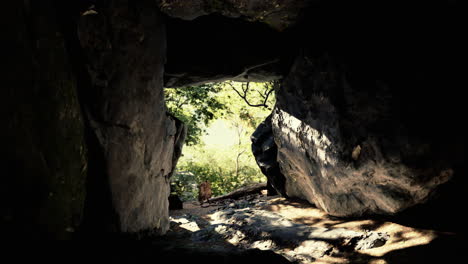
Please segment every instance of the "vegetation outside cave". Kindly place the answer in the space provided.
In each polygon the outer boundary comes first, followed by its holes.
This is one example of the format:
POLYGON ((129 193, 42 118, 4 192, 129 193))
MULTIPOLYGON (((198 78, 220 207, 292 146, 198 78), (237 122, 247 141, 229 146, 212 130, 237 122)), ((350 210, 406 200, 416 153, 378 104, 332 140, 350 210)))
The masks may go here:
POLYGON ((210 181, 213 196, 225 194, 240 187, 259 182, 265 182, 266 178, 259 169, 252 154, 250 136, 256 128, 271 112, 275 102, 273 90, 274 82, 260 83, 244 83, 228 81, 220 83, 210 83, 194 86, 175 88, 165 88, 165 94, 168 111, 186 124, 188 131, 182 156, 179 160, 176 170, 171 180, 171 192, 175 193, 184 201, 195 200, 198 195, 198 185, 205 181, 210 181))

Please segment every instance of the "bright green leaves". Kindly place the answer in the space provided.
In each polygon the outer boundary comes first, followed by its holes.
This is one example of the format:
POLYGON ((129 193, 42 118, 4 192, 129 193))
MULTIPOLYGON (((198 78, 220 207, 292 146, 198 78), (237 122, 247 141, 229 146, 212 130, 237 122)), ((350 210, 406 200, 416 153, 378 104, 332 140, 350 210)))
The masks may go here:
POLYGON ((167 106, 169 111, 184 122, 188 128, 188 133, 186 144, 183 150, 183 155, 178 162, 177 169, 171 180, 172 191, 176 192, 184 201, 197 198, 197 185, 204 181, 209 181, 214 195, 221 195, 246 185, 267 180, 259 169, 251 152, 250 136, 259 124, 270 114, 275 101, 272 83, 240 83, 231 81, 222 83, 211 83, 195 86, 170 89, 165 89, 167 106))
POLYGON ((223 114, 222 110, 226 109, 225 105, 216 94, 222 90, 222 87, 218 84, 209 83, 196 86, 192 86, 177 88, 165 88, 166 103, 168 111, 185 123, 188 129, 187 130, 186 145, 192 145, 200 143, 200 136, 204 133, 205 129, 213 119, 223 114))

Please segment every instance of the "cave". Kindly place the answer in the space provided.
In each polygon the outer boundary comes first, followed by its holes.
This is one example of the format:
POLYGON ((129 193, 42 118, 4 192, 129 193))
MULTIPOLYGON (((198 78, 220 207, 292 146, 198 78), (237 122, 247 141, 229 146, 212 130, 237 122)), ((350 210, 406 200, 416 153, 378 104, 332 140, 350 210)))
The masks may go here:
MULTIPOLYGON (((467 185, 464 155, 465 131, 462 120, 464 100, 462 82, 462 15, 459 1, 439 1, 435 4, 388 1, 280 0, 276 1, 228 0, 161 0, 11 1, 4 1, 4 63, 6 82, 1 92, 3 182, 1 186, 1 228, 4 240, 71 240, 80 245, 100 241, 127 249, 108 258, 128 262, 167 257, 176 261, 198 260, 210 263, 258 262, 289 263, 286 259, 270 251, 233 251, 229 254, 176 247, 167 248, 159 244, 170 227, 168 204, 169 180, 180 156, 184 139, 184 124, 166 112, 162 87, 176 87, 229 80, 242 81, 279 81, 276 91, 277 102, 271 114, 252 135, 252 150, 262 171, 276 191, 283 197, 305 201, 330 216, 342 219, 369 217, 408 224, 450 235, 432 243, 388 256, 383 263, 401 263, 458 262, 467 243, 461 240, 466 231, 463 214, 464 195, 467 185), (409 261, 404 259, 409 253, 418 257, 409 261)), ((380 259, 368 258, 361 262, 354 256, 348 263, 371 263, 380 259)), ((100 251, 103 258, 110 252, 100 251)))

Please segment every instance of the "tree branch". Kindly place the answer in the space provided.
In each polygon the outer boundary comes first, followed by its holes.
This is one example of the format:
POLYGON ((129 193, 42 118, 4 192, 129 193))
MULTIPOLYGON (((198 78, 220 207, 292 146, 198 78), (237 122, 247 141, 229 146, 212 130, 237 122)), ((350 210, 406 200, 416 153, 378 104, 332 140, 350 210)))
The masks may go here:
POLYGON ((244 83, 241 85, 242 93, 237 89, 235 87, 231 82, 227 82, 231 87, 247 104, 252 107, 268 107, 267 102, 269 97, 274 90, 274 88, 267 90, 269 89, 265 86, 266 90, 265 88, 264 94, 260 93, 261 92, 257 90, 257 91, 263 99, 263 103, 259 104, 252 104, 247 98, 250 87, 249 88, 250 82, 244 83))

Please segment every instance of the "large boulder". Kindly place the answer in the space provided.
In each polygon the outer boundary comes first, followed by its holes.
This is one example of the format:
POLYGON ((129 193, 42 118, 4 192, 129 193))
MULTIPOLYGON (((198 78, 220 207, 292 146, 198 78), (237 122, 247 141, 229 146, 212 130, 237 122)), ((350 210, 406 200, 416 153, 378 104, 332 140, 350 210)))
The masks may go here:
POLYGON ((80 18, 79 27, 79 39, 87 58, 87 65, 93 92, 88 94, 85 103, 90 124, 103 151, 105 167, 112 196, 113 205, 118 217, 121 231, 132 232, 151 230, 157 233, 164 233, 169 227, 168 207, 169 181, 180 151, 184 126, 166 113, 163 90, 163 77, 166 47, 165 23, 154 1, 111 1, 107 6, 85 11, 80 18))

